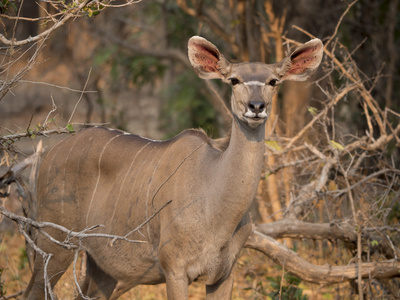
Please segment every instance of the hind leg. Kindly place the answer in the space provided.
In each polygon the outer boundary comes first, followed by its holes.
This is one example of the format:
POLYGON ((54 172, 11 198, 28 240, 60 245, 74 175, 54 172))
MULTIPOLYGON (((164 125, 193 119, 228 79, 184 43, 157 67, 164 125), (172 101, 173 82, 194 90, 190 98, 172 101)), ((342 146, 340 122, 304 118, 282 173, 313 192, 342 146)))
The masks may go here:
MULTIPOLYGON (((65 249, 53 243, 41 235, 38 235, 39 238, 36 244, 40 249, 46 253, 51 253, 52 255, 47 265, 46 272, 47 270, 47 277, 50 281, 51 288, 53 288, 64 273, 67 270, 73 259, 73 251, 65 249)), ((45 287, 44 270, 45 266, 43 257, 38 253, 34 253, 33 273, 28 286, 21 298, 22 299, 45 299, 45 287)))
MULTIPOLYGON (((83 283, 81 287, 83 295, 98 299, 109 299, 111 296, 117 283, 117 281, 106 273, 100 268, 89 254, 87 254, 86 265, 86 275, 83 283)), ((80 295, 76 299, 82 299, 80 295)))

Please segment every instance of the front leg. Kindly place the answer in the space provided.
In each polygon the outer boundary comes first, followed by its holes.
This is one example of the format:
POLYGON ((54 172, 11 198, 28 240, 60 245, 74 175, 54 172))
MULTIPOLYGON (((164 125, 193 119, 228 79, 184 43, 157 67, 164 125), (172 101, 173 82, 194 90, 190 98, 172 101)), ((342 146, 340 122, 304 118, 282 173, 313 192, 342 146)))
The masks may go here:
POLYGON ((188 298, 188 279, 186 275, 184 274, 175 274, 172 272, 170 272, 166 274, 167 296, 169 300, 187 300, 188 298))
POLYGON ((218 282, 217 284, 211 285, 207 285, 206 288, 206 300, 230 300, 232 296, 233 283, 234 283, 233 277, 233 273, 231 270, 231 272, 228 278, 227 278, 223 281, 218 282))

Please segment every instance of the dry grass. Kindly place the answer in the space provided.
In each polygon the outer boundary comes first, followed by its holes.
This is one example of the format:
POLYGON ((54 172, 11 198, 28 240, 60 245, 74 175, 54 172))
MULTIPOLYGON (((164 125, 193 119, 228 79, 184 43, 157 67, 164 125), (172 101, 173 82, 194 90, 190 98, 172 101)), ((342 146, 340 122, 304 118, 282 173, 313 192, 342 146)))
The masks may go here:
MULTIPOLYGON (((272 278, 282 278, 282 270, 268 261, 265 256, 252 250, 244 249, 238 263, 235 273, 235 282, 232 299, 236 300, 255 299, 272 299, 262 293, 269 293, 274 290, 274 284, 272 278)), ((23 237, 19 234, 12 231, 1 233, 0 252, 0 266, 4 271, 1 279, 3 283, 6 295, 10 295, 23 289, 27 286, 30 276, 29 266, 25 254, 25 245, 23 237)), ((334 299, 337 295, 341 298, 349 294, 349 288, 347 284, 333 286, 323 288, 313 285, 300 283, 299 287, 303 290, 303 295, 307 295, 309 299, 334 299)), ((161 284, 156 286, 139 286, 131 290, 119 299, 161 300, 166 298, 166 291, 165 284, 161 284)), ((72 268, 71 266, 55 287, 55 292, 59 299, 73 299, 75 289, 72 268)), ((205 299, 205 290, 204 285, 194 283, 189 288, 189 299, 197 300, 205 299)), ((283 281, 288 285, 287 281, 283 281)))

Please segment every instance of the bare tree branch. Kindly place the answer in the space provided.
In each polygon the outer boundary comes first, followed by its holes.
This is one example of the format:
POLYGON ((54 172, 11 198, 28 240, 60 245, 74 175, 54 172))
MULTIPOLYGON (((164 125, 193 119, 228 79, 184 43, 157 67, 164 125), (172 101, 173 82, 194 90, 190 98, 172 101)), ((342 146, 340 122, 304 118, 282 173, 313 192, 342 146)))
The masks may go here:
POLYGON ((9 40, 4 35, 0 34, 0 42, 1 42, 6 45, 15 47, 16 46, 20 46, 39 41, 47 37, 54 31, 65 24, 68 20, 74 17, 76 17, 76 14, 86 6, 90 0, 84 0, 76 7, 71 8, 65 13, 62 16, 53 26, 39 34, 33 37, 30 37, 26 39, 17 41, 13 39, 9 40))
MULTIPOLYGON (((106 238, 111 239, 115 242, 116 240, 120 240, 125 241, 131 243, 148 243, 145 241, 129 239, 126 237, 138 231, 153 218, 159 213, 161 209, 165 208, 172 200, 171 200, 159 209, 140 226, 131 231, 125 236, 121 236, 109 234, 99 233, 85 233, 87 229, 77 232, 68 229, 60 225, 54 223, 48 222, 38 222, 28 218, 15 214, 0 206, 0 213, 6 217, 20 224, 28 224, 38 229, 43 233, 45 232, 40 230, 46 227, 56 229, 66 234, 67 238, 61 242, 51 238, 52 241, 63 247, 67 249, 78 249, 78 246, 70 242, 71 239, 75 238, 79 240, 86 238, 93 237, 106 238)), ((105 227, 102 225, 98 225, 91 228, 94 229, 101 227, 105 227)), ((49 239, 50 235, 46 234, 49 239)))
POLYGON ((391 278, 400 276, 399 267, 400 269, 400 262, 396 260, 390 260, 386 261, 362 263, 362 265, 356 264, 349 264, 345 266, 332 266, 326 265, 322 266, 314 265, 303 259, 296 253, 269 237, 255 230, 254 230, 247 242, 246 241, 245 247, 260 251, 279 265, 285 265, 285 270, 293 274, 303 280, 308 282, 325 285, 353 280, 358 277, 358 271, 362 270, 361 274, 362 278, 373 278, 380 279, 391 278))

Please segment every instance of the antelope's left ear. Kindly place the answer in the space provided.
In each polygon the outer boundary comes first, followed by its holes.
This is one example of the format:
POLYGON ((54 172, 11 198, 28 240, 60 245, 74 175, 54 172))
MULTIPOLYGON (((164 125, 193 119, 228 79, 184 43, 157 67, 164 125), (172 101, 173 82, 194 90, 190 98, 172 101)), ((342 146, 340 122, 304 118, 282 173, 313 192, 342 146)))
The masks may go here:
POLYGON ((308 79, 314 72, 317 69, 321 62, 323 54, 323 45, 320 39, 313 39, 298 48, 288 56, 280 62, 276 64, 277 72, 281 78, 281 81, 288 80, 300 81, 304 81, 308 79))
POLYGON ((191 64, 199 77, 205 79, 220 79, 225 80, 230 68, 230 63, 224 57, 216 46, 207 40, 199 36, 195 36, 189 39, 188 46, 188 56, 191 64))

